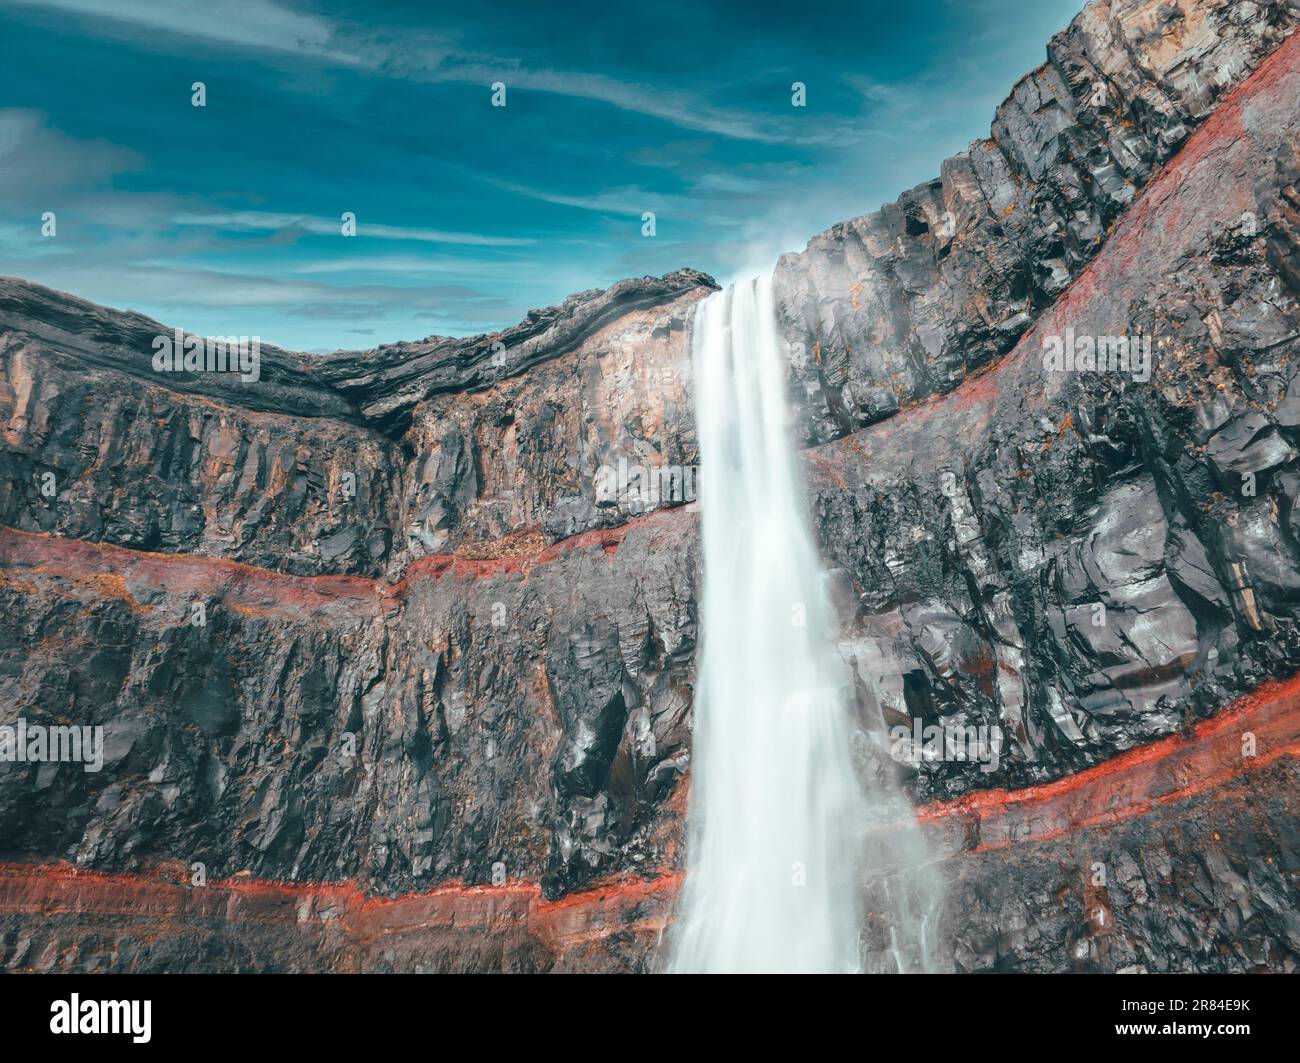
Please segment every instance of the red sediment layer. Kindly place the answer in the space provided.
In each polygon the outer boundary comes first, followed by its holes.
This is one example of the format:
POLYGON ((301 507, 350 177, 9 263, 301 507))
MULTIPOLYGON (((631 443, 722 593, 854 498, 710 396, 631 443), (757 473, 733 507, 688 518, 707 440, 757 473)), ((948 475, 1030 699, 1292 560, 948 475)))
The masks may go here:
POLYGON ((176 594, 220 594, 243 605, 273 605, 312 610, 336 603, 374 603, 384 595, 387 585, 379 581, 350 576, 293 576, 220 558, 147 552, 106 544, 0 527, 0 573, 12 581, 25 574, 54 576, 74 582, 99 582, 102 587, 115 586, 117 595, 131 598, 129 587, 136 585, 164 588, 176 594))
MULTIPOLYGON (((252 923, 333 925, 355 942, 406 932, 526 932, 557 954, 616 932, 657 932, 666 925, 683 875, 677 871, 652 878, 620 877, 553 901, 544 899, 537 883, 515 880, 499 886, 447 883, 427 891, 390 898, 371 896, 353 883, 288 883, 237 877, 199 887, 187 886, 184 868, 161 868, 152 875, 84 871, 67 864, 12 863, 0 863, 0 914, 121 916, 167 920, 190 918, 252 923)), ((1048 841, 1074 831, 1117 823, 1222 787, 1243 774, 1284 757, 1300 757, 1300 675, 1286 681, 1266 684, 1184 735, 1172 736, 1129 752, 1095 768, 1049 784, 1014 791, 992 790, 918 809, 917 822, 936 837, 943 857, 997 850, 1014 844, 1048 841), (1256 756, 1242 756, 1245 733, 1253 734, 1256 756)))
POLYGON ((614 528, 590 530, 565 538, 536 552, 523 555, 490 559, 475 559, 457 555, 435 555, 422 558, 410 564, 401 582, 392 586, 399 593, 412 582, 428 576, 439 577, 449 574, 462 579, 471 579, 526 572, 539 565, 547 564, 589 547, 597 546, 606 554, 615 554, 631 531, 644 528, 669 527, 695 510, 685 507, 675 507, 653 511, 633 518, 614 528))
POLYGON ((1119 822, 1221 787, 1240 774, 1268 764, 1281 757, 1300 757, 1300 675, 1285 681, 1269 683, 1238 700, 1185 735, 1175 735, 1129 751, 1091 769, 1046 784, 1017 790, 983 790, 956 801, 933 804, 917 810, 919 824, 960 831, 959 851, 985 851, 1003 848, 1019 842, 1049 840, 1074 831, 1119 822))
POLYGON ((557 953, 613 931, 657 931, 665 925, 670 899, 675 896, 681 876, 675 872, 656 879, 619 878, 552 902, 543 898, 538 884, 514 880, 498 886, 452 883, 395 898, 375 897, 351 883, 288 883, 237 877, 200 886, 189 885, 182 868, 161 868, 153 875, 108 873, 78 869, 68 864, 0 863, 0 914, 32 915, 47 919, 61 915, 120 916, 171 921, 206 920, 222 923, 335 927, 349 940, 362 941, 405 931, 505 932, 523 930, 557 953))
POLYGON ((219 594, 233 603, 251 608, 315 612, 339 604, 374 610, 401 598, 418 582, 452 577, 463 581, 523 573, 595 546, 605 555, 615 554, 629 533, 640 528, 670 527, 690 511, 677 508, 656 511, 630 520, 619 527, 581 533, 526 555, 481 560, 452 555, 429 555, 412 563, 398 583, 345 575, 298 576, 270 570, 227 559, 188 554, 167 554, 134 550, 115 545, 21 531, 0 525, 0 575, 17 580, 25 571, 80 582, 96 581, 117 596, 132 598, 129 590, 133 583, 190 595, 219 594))

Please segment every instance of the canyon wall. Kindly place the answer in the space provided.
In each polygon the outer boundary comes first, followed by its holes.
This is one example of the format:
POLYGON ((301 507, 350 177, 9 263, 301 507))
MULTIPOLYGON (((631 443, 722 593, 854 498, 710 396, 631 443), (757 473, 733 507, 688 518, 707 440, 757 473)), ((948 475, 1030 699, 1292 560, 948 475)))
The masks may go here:
MULTIPOLYGON (((170 328, 14 279, 0 281, 0 724, 104 726, 104 767, 0 762, 0 965, 21 970, 652 970, 680 875, 699 579, 698 516, 681 493, 622 478, 695 466, 689 324, 712 279, 684 270, 577 295, 503 333, 312 358, 263 346, 260 379, 154 371, 150 344, 170 328)), ((841 647, 859 674, 863 772, 901 772, 949 889, 951 967, 962 970, 1292 970, 1300 956, 1297 642, 1300 401, 1290 395, 1300 329, 1300 47, 1295 3, 1095 0, 998 111, 992 137, 945 164, 941 176, 874 214, 837 226, 776 266, 780 312, 819 542, 837 577, 841 647), (998 764, 891 756, 889 729, 939 726, 1004 733, 998 764), (1042 356, 1069 337, 1150 339, 1149 371, 1057 371, 1042 356)), ((869 920, 869 948, 888 930, 869 920)))

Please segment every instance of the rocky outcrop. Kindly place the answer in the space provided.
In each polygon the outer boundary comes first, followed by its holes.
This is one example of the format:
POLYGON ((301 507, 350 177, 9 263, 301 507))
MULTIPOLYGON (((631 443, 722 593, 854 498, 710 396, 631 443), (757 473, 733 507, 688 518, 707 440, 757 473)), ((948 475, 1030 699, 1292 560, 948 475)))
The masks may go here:
MULTIPOLYGON (((646 492, 647 480, 699 460, 691 412, 690 321, 710 279, 686 270, 579 295, 501 334, 312 358, 264 347, 260 377, 152 372, 149 347, 165 327, 14 280, 0 283, 0 683, 4 723, 103 725, 105 765, 0 763, 0 964, 15 969, 652 969, 678 880, 697 628, 698 522, 686 492, 646 492)), ((809 440, 810 501, 823 552, 835 568, 841 647, 859 676, 863 772, 902 773, 941 861, 952 910, 950 967, 965 970, 1292 970, 1300 951, 1294 912, 1297 719, 1294 688, 1300 553, 1294 525, 1300 421, 1292 409, 1300 283, 1300 51, 1292 3, 1096 0, 1000 110, 993 134, 891 208, 832 230, 777 267, 795 402, 809 440), (996 765, 946 756, 901 763, 889 728, 1003 734, 996 765), (1150 338, 1150 362, 1082 373, 1043 358, 1084 337, 1114 356, 1120 340, 1150 338)), ((891 888, 892 866, 864 888, 891 888)))
MULTIPOLYGON (((284 415, 211 399, 202 393, 176 390, 157 380, 137 380, 115 367, 116 355, 97 365, 69 355, 73 340, 54 345, 51 331, 7 316, 0 337, 0 418, 5 442, 0 454, 0 521, 7 526, 153 551, 227 557, 292 573, 347 572, 371 575, 383 572, 403 534, 400 503, 405 478, 401 445, 348 418, 284 415)), ((6 281, 5 293, 41 294, 49 311, 59 304, 55 293, 6 281)), ((84 347, 95 333, 67 333, 84 347)), ((261 395, 260 383, 244 385, 250 396, 261 395)), ((87 328, 98 329, 103 312, 87 320, 87 328)), ((139 335, 168 332, 151 323, 139 335)), ((148 353, 132 355, 148 364, 148 353)))
MULTIPOLYGON (((153 364, 156 338, 173 336, 176 331, 138 313, 117 311, 16 278, 0 278, 0 315, 6 356, 38 357, 79 372, 99 373, 101 381, 114 380, 120 388, 167 385, 171 390, 247 410, 312 418, 323 418, 357 424, 363 420, 357 408, 319 376, 320 359, 260 344, 256 380, 244 380, 235 372, 157 371, 153 364)), ((12 385, 17 392, 14 399, 37 415, 49 398, 19 376, 12 385)), ((193 335, 181 329, 183 339, 193 335)))
POLYGON ((508 536, 558 538, 620 523, 659 504, 617 488, 620 467, 692 467, 698 461, 688 400, 691 370, 687 328, 694 303, 714 287, 705 275, 683 269, 664 278, 622 282, 605 292, 582 293, 504 333, 461 340, 440 339, 317 360, 262 346, 259 377, 245 382, 236 374, 153 371, 153 340, 174 331, 136 314, 117 313, 19 280, 0 280, 0 415, 6 445, 0 456, 0 524, 149 550, 224 557, 295 574, 345 573, 397 579, 410 560, 508 536), (609 490, 600 491, 602 468, 609 473, 609 490))
MULTIPOLYGON (((1295 682, 1263 690, 1185 737, 1169 738, 1056 784, 1027 790, 986 792, 960 801, 923 807, 919 815, 951 898, 947 917, 933 932, 947 942, 949 966, 960 971, 1294 971, 1300 940, 1293 881, 1300 869, 1294 796, 1300 750, 1300 690, 1295 682), (1239 756, 1241 733, 1259 734, 1273 752, 1253 759, 1239 756)), ((618 877, 551 902, 533 884, 506 878, 494 885, 449 884, 387 900, 347 882, 272 883, 244 874, 198 884, 188 865, 163 865, 132 876, 88 871, 73 865, 0 864, 0 962, 9 970, 232 971, 652 971, 682 876, 618 877)), ((871 922, 865 932, 869 952, 881 957, 887 928, 871 922)), ((907 869, 893 869, 884 881, 897 880, 907 869)))
POLYGON ((940 178, 919 186, 874 214, 847 221, 814 238, 803 253, 783 256, 775 271, 777 298, 809 441, 820 442, 849 434, 927 396, 947 392, 1012 349, 1034 320, 1062 294, 1099 249, 1142 189, 1216 107, 1300 23, 1300 7, 1290 0, 1241 4, 1219 0, 1097 0, 1049 44, 1047 63, 1021 81, 997 112, 991 137, 944 163, 940 178))
POLYGON ((645 512, 694 500, 694 470, 699 461, 691 401, 692 368, 689 329, 697 302, 711 289, 703 282, 669 303, 646 310, 630 310, 597 331, 570 353, 550 359, 527 374, 472 393, 447 392, 434 395, 416 407, 406 444, 418 457, 411 467, 405 515, 409 556, 442 552, 529 531, 549 542, 595 529, 616 527, 645 512))
POLYGON ((315 366, 321 377, 355 402, 368 422, 399 435, 409 425, 413 409, 432 395, 483 389, 575 350, 605 327, 631 312, 664 306, 687 294, 716 288, 711 278, 695 270, 681 269, 663 277, 623 281, 604 291, 597 289, 571 295, 560 306, 531 311, 525 321, 503 332, 464 339, 433 338, 419 343, 401 343, 361 352, 339 352, 315 366))
MULTIPOLYGON (((1269 678, 1290 675, 1300 664, 1294 639, 1298 560, 1293 534, 1295 426, 1289 412, 1300 337, 1300 308, 1283 264, 1295 242, 1296 99, 1300 97, 1300 41, 1291 40, 1215 114, 1117 227, 1104 251, 1002 361, 958 390, 812 453, 812 475, 825 551, 856 583, 865 647, 888 715, 901 724, 915 718, 963 727, 997 725, 1016 739, 1002 769, 1022 785, 1091 763, 1177 729, 1269 678), (1067 338, 1141 337, 1152 346, 1147 371, 1057 371, 1044 361, 1067 338)), ((966 767, 940 763, 922 769, 921 791, 952 794, 979 783, 966 767)))

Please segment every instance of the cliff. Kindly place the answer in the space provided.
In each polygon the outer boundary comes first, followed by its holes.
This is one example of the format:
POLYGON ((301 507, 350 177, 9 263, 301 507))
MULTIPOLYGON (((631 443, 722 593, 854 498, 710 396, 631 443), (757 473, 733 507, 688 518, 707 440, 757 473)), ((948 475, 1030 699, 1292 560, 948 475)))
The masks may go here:
MULTIPOLYGON (((689 322, 713 281, 685 270, 578 295, 498 335, 407 344, 319 359, 263 347, 260 380, 152 371, 150 342, 170 328, 13 279, 0 282, 0 673, 7 721, 104 726, 103 771, 72 765, 0 765, 0 964, 12 969, 651 969, 680 871, 699 579, 697 515, 679 499, 647 502, 598 490, 601 468, 695 465, 689 322)), ((779 315, 804 435, 815 530, 840 582, 841 646, 860 674, 859 709, 873 725, 1000 725, 1012 739, 996 772, 952 760, 901 767, 880 750, 867 769, 901 771, 940 856, 949 895, 953 967, 965 970, 1293 970, 1300 952, 1296 907, 1297 641, 1300 407, 1290 393, 1300 329, 1300 47, 1295 3, 1095 0, 998 111, 992 134, 890 207, 831 229, 777 264, 779 315), (1150 372, 1051 372, 1042 355, 1065 336, 1150 338, 1150 372)))

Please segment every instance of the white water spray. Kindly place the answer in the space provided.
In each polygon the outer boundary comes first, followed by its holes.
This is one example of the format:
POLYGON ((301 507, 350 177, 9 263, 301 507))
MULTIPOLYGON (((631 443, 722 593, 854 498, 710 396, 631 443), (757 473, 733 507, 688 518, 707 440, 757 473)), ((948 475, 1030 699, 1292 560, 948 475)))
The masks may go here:
POLYGON ((868 795, 853 764, 854 736, 864 737, 854 717, 854 674, 837 648, 838 628, 829 587, 806 517, 807 503, 789 422, 785 363, 778 338, 770 276, 710 296, 697 309, 694 337, 697 422, 702 465, 703 555, 702 635, 696 687, 687 874, 672 935, 669 969, 680 972, 854 972, 864 967, 894 971, 930 968, 926 936, 935 895, 907 801, 884 787, 868 795), (903 827, 868 838, 870 821, 903 827), (875 954, 864 956, 859 937, 875 940, 875 954), (872 926, 863 927, 865 901, 873 909, 872 926), (917 890, 917 874, 925 878, 927 889, 917 890))

